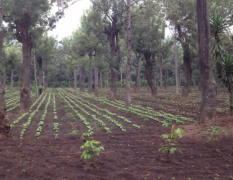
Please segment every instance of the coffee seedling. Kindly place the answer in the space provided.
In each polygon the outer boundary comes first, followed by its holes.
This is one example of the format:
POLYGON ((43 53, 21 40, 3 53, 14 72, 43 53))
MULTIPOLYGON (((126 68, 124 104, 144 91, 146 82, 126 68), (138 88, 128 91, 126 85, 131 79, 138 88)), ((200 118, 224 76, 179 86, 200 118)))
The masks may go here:
POLYGON ((178 146, 178 142, 174 139, 177 139, 177 137, 182 138, 184 133, 184 130, 180 128, 175 129, 175 125, 172 125, 171 132, 170 134, 165 134, 161 135, 161 138, 164 139, 165 145, 166 146, 161 147, 159 150, 159 151, 164 153, 167 154, 167 161, 169 157, 169 154, 171 154, 175 152, 176 151, 181 151, 181 148, 177 147, 178 146))

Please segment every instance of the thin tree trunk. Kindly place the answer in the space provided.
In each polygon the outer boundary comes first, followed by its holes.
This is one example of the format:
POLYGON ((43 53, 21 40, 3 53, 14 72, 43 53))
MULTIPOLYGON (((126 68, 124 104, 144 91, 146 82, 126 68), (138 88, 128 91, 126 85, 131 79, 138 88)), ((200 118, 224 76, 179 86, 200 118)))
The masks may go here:
POLYGON ((102 90, 103 86, 103 80, 102 82, 103 78, 102 75, 102 71, 100 71, 100 87, 102 90))
POLYGON ((199 91, 201 91, 201 76, 199 76, 199 91))
POLYGON ((44 85, 44 92, 46 90, 48 85, 47 78, 47 72, 46 68, 47 64, 45 60, 43 63, 44 75, 44 83, 43 81, 44 85))
POLYGON ((131 36, 131 0, 127 0, 127 43, 128 53, 128 57, 126 69, 126 107, 132 106, 131 105, 131 69, 132 57, 132 53, 131 36))
POLYGON ((205 122, 207 118, 210 119, 215 118, 216 110, 216 102, 217 88, 213 73, 213 69, 210 54, 210 30, 209 17, 209 13, 208 0, 197 0, 197 11, 198 33, 199 55, 199 64, 201 80, 202 92, 202 98, 200 111, 200 115, 198 120, 200 124, 201 123, 205 122))
POLYGON ((37 77, 36 64, 36 51, 34 48, 34 69, 35 83, 36 97, 37 99, 38 97, 38 92, 37 81, 37 77))
POLYGON ((11 72, 11 76, 10 89, 12 92, 13 88, 13 83, 14 79, 13 81, 14 74, 14 70, 12 68, 11 72))
POLYGON ((191 85, 192 81, 192 77, 191 60, 191 55, 189 51, 190 51, 189 48, 189 44, 184 44, 183 47, 184 55, 183 60, 184 64, 185 76, 185 82, 184 86, 182 90, 182 96, 186 98, 187 98, 190 92, 191 85))
POLYGON ((164 71, 164 89, 168 88, 167 87, 167 74, 165 69, 164 71))
POLYGON ((120 67, 120 71, 121 83, 121 88, 122 86, 122 82, 123 78, 122 71, 122 66, 120 67))
POLYGON ((37 60, 37 61, 39 65, 39 86, 43 86, 43 60, 41 56, 39 56, 37 60))
MULTIPOLYGON (((2 84, 2 80, 0 76, 0 133, 4 132, 5 130, 5 119, 6 107, 4 95, 5 93, 5 88, 2 84)), ((4 8, 0 7, 0 64, 2 60, 3 40, 4 42, 4 34, 2 30, 2 23, 4 12, 4 8)))
POLYGON ((116 53, 118 50, 118 36, 116 32, 116 34, 112 33, 108 34, 108 39, 110 44, 111 54, 112 63, 110 64, 111 74, 111 97, 110 99, 114 102, 117 96, 117 85, 119 69, 119 57, 117 61, 116 53))
POLYGON ((6 72, 6 66, 4 65, 3 79, 3 85, 5 89, 6 87, 6 75, 7 77, 6 72))
POLYGON ((230 86, 230 114, 228 115, 233 116, 233 83, 231 83, 230 86))
POLYGON ((194 90, 196 87, 196 81, 194 77, 192 78, 193 82, 194 90))
POLYGON ((80 92, 84 92, 85 90, 85 83, 84 70, 84 66, 81 66, 80 69, 80 75, 79 82, 80 92))
POLYGON ((160 62, 160 91, 162 91, 162 59, 160 62))
POLYGON ((75 67, 74 70, 74 88, 76 91, 77 87, 77 67, 75 67))
POLYGON ((175 72, 176 86, 176 94, 179 94, 179 78, 178 75, 179 77, 178 72, 178 66, 177 51, 177 46, 175 38, 174 38, 175 52, 175 72))
POLYGON ((135 92, 135 93, 139 93, 140 89, 140 79, 141 65, 141 60, 143 56, 142 52, 141 54, 140 52, 137 56, 136 54, 137 60, 137 64, 136 77, 135 92))
POLYGON ((93 90, 92 89, 92 85, 93 83, 92 78, 93 80, 93 75, 92 70, 93 72, 92 65, 92 52, 90 52, 89 55, 89 62, 90 60, 89 64, 90 62, 89 66, 89 70, 88 83, 88 93, 91 94, 93 90))
POLYGON ((109 80, 108 75, 107 78, 107 87, 108 89, 109 80))
POLYGON ((169 75, 168 70, 166 71, 167 75, 167 83, 168 89, 170 85, 169 82, 169 75))
POLYGON ((157 72, 155 72, 154 77, 155 86, 157 87, 157 72))
POLYGON ((146 62, 146 79, 149 86, 151 90, 152 96, 156 96, 157 94, 157 89, 154 84, 153 81, 153 74, 152 76, 153 70, 153 63, 151 61, 151 53, 148 53, 148 52, 144 54, 146 62))
POLYGON ((43 88, 45 91, 45 71, 43 71, 42 75, 43 73, 43 88))
POLYGON ((95 95, 98 96, 99 83, 98 80, 98 68, 99 67, 95 66, 95 95))

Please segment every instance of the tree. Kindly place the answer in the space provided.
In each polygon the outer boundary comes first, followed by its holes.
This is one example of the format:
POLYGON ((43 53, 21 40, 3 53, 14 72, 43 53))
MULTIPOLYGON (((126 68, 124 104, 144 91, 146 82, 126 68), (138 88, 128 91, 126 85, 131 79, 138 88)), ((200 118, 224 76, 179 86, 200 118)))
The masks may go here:
POLYGON ((220 72, 219 76, 218 76, 223 83, 224 83, 228 90, 230 94, 230 116, 233 116, 233 79, 233 59, 231 54, 226 53, 221 59, 220 64, 220 72))
POLYGON ((108 41, 110 46, 111 54, 111 60, 110 64, 111 74, 111 99, 114 101, 117 95, 117 86, 119 67, 120 63, 120 59, 118 59, 116 55, 119 50, 119 33, 122 29, 126 21, 124 17, 126 10, 125 2, 124 1, 114 0, 92 0, 90 1, 94 4, 94 8, 98 9, 98 11, 102 13, 103 17, 102 21, 104 29, 103 31, 107 36, 108 41))
MULTIPOLYGON (((5 87, 3 87, 1 77, 0 80, 0 132, 1 134, 3 130, 4 132, 5 126, 5 118, 6 108, 4 95, 5 93, 5 87)), ((2 28, 2 24, 4 12, 4 8, 2 7, 0 7, 0 64, 2 60, 2 51, 3 47, 4 35, 2 28)))
POLYGON ((189 94, 191 86, 192 80, 192 66, 191 66, 193 59, 194 56, 191 49, 194 48, 195 50, 197 36, 196 33, 197 32, 196 25, 196 21, 195 2, 192 0, 177 0, 173 1, 165 1, 164 6, 165 6, 166 18, 170 23, 171 26, 175 28, 176 32, 175 37, 180 43, 183 49, 183 62, 185 74, 185 82, 184 86, 182 90, 182 96, 187 98, 189 94))
POLYGON ((164 37, 164 31, 165 23, 163 19, 163 15, 161 11, 160 3, 155 2, 151 0, 147 1, 143 3, 145 4, 134 7, 133 12, 134 17, 132 19, 132 36, 134 37, 132 40, 133 48, 137 53, 141 53, 144 54, 146 71, 145 70, 146 78, 147 82, 151 90, 152 96, 156 96, 157 94, 157 89, 153 81, 153 67, 155 63, 156 56, 159 56, 159 48, 164 37), (140 7, 143 6, 143 8, 140 7))
POLYGON ((127 39, 128 55, 127 65, 126 70, 127 68, 126 75, 126 107, 129 107, 131 104, 131 69, 132 57, 132 53, 131 36, 131 0, 127 0, 127 39))
POLYGON ((199 56, 199 65, 201 82, 202 90, 202 98, 200 110, 199 123, 203 123, 206 119, 207 118, 212 119, 210 118, 215 118, 216 108, 216 102, 217 88, 213 73, 213 69, 211 60, 210 51, 210 30, 209 15, 209 11, 208 0, 197 0, 197 14, 198 30, 198 34, 199 56))
POLYGON ((226 37, 225 35, 227 30, 230 26, 230 24, 229 15, 224 15, 216 10, 212 13, 211 12, 210 21, 210 26, 212 41, 211 40, 211 45, 212 59, 216 61, 216 70, 218 78, 219 78, 221 71, 221 63, 220 65, 221 58, 225 52, 224 38, 226 37))

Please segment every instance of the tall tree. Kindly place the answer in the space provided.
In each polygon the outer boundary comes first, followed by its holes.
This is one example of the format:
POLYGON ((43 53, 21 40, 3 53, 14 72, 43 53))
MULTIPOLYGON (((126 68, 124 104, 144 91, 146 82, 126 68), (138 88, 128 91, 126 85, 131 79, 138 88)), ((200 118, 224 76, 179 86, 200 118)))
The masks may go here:
MULTIPOLYGON (((5 94, 5 87, 3 87, 1 77, 0 78, 0 133, 5 129, 4 125, 6 109, 4 94, 5 94)), ((2 28, 2 24, 4 12, 4 8, 2 7, 0 7, 0 64, 2 60, 2 51, 3 47, 4 35, 2 28)))
POLYGON ((127 10, 126 6, 124 1, 112 0, 111 1, 107 0, 91 0, 91 1, 94 5, 94 7, 100 11, 103 15, 103 19, 102 20, 104 29, 103 31, 107 36, 108 41, 110 46, 111 54, 111 60, 110 64, 111 74, 111 99, 114 100, 116 99, 117 91, 117 86, 118 76, 120 64, 120 59, 116 57, 118 50, 119 52, 119 33, 122 29, 126 21, 124 17, 127 10))
POLYGON ((126 107, 129 107, 131 104, 131 69, 132 57, 132 53, 131 36, 131 0, 127 0, 127 41, 128 53, 128 57, 126 69, 126 107))
POLYGON ((196 56, 192 54, 192 48, 194 47, 195 50, 197 36, 196 34, 197 30, 196 21, 195 2, 192 0, 176 0, 174 1, 166 0, 164 5, 166 14, 166 18, 170 23, 171 26, 175 28, 176 32, 175 34, 176 40, 178 40, 180 43, 183 49, 183 62, 184 68, 185 82, 184 86, 182 90, 182 96, 187 98, 190 92, 192 80, 192 66, 193 57, 196 56))
POLYGON ((202 91, 202 97, 200 113, 199 119, 199 123, 204 123, 207 118, 212 119, 210 118, 215 118, 216 108, 216 100, 217 88, 213 73, 213 69, 211 60, 210 51, 210 32, 209 13, 208 0, 197 0, 197 14, 198 30, 198 34, 199 56, 199 65, 201 81, 202 91))

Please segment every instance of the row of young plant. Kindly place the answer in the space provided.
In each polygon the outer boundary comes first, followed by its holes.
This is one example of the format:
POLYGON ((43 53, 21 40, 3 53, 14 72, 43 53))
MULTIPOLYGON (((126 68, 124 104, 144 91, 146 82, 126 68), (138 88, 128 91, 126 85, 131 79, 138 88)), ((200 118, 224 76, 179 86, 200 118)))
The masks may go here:
MULTIPOLYGON (((73 102, 74 106, 81 110, 83 113, 89 116, 90 116, 102 126, 107 132, 111 133, 110 128, 108 128, 104 122, 98 118, 97 117, 98 115, 102 115, 97 111, 94 111, 96 110, 90 108, 91 111, 95 112, 95 114, 91 114, 77 104, 76 102, 78 102, 77 100, 73 101, 74 100, 70 99, 71 95, 70 97, 67 93, 66 96, 66 97, 72 104, 73 102)), ((89 109, 89 106, 85 106, 87 105, 81 103, 81 105, 82 105, 89 109)))
MULTIPOLYGON (((83 100, 82 98, 75 96, 72 95, 72 94, 68 94, 77 100, 77 98, 80 102, 78 103, 81 103, 94 112, 98 112, 101 116, 102 113, 99 113, 97 110, 107 113, 109 115, 114 116, 120 119, 121 119, 126 122, 131 124, 131 121, 126 118, 127 117, 117 115, 116 113, 113 113, 106 109, 103 109, 93 104, 86 100, 83 100), (97 109, 95 109, 91 108, 90 106, 93 106, 95 108, 97 109)), ((141 127, 135 124, 132 125, 135 127, 139 128, 141 127)))
POLYGON ((95 113, 96 115, 93 115, 93 117, 97 115, 98 115, 103 117, 112 123, 113 123, 123 131, 125 132, 126 131, 123 127, 122 124, 121 124, 117 121, 111 118, 110 116, 104 115, 97 110, 92 108, 89 106, 91 104, 86 104, 79 100, 74 96, 70 94, 67 94, 73 97, 74 100, 75 98, 75 101, 79 103, 79 104, 84 106, 88 109, 95 113))
POLYGON ((63 96, 63 94, 59 92, 58 95, 65 101, 69 108, 73 110, 75 113, 80 119, 87 128, 88 129, 87 133, 91 135, 94 133, 92 128, 89 123, 86 119, 86 118, 81 115, 69 102, 70 101, 65 100, 67 99, 63 96))
MULTIPOLYGON (((27 122, 23 124, 23 128, 20 134, 20 139, 23 139, 24 134, 27 128, 30 126, 32 119, 39 110, 39 109, 45 100, 47 95, 46 94, 38 105, 36 109, 36 110, 33 111, 28 118, 27 122)), ((31 112, 30 110, 29 112, 31 112)))
POLYGON ((16 103, 15 102, 19 101, 19 96, 16 96, 12 97, 12 98, 5 101, 7 106, 10 106, 8 105, 12 103, 12 102, 16 103))
MULTIPOLYGON (((17 100, 16 102, 13 102, 14 103, 8 104, 7 108, 13 105, 15 105, 15 106, 14 106, 6 110, 6 112, 9 112, 18 108, 18 107, 20 107, 20 103, 18 103, 20 100, 17 100), (18 104, 16 104, 17 102, 18 104), (16 105, 15 104, 16 104, 16 105)), ((34 97, 35 96, 35 94, 32 94, 32 96, 31 97, 34 97)))
MULTIPOLYGON (((12 122, 11 127, 12 127, 16 124, 20 122, 25 116, 29 114, 29 112, 27 112, 23 114, 14 121, 12 122)), ((32 106, 34 106, 41 100, 42 96, 42 95, 32 104, 34 105, 31 105, 30 109, 32 109, 32 106)))
POLYGON ((37 128, 35 136, 38 137, 38 140, 41 133, 43 126, 45 122, 44 123, 45 119, 46 115, 47 115, 48 109, 49 104, 50 104, 51 95, 49 92, 49 96, 46 104, 45 107, 44 111, 42 115, 39 123, 38 124, 38 128, 37 128))
POLYGON ((146 109, 140 110, 139 108, 131 107, 127 109, 126 107, 125 109, 125 105, 121 104, 118 102, 109 101, 103 98, 99 98, 89 95, 85 94, 81 94, 82 96, 92 98, 92 99, 108 105, 118 109, 119 110, 127 112, 131 115, 134 114, 139 116, 145 120, 151 119, 161 123, 166 126, 170 125, 169 121, 174 121, 177 123, 183 124, 183 122, 181 121, 176 117, 170 114, 161 113, 159 112, 155 112, 151 109, 146 109), (162 117, 166 120, 159 120, 157 117, 162 117), (156 117, 154 117, 155 115, 156 117))
POLYGON ((6 93, 7 94, 3 97, 7 98, 10 97, 17 95, 19 95, 19 91, 12 91, 14 92, 6 93))
MULTIPOLYGON (((189 121, 191 122, 195 122, 192 118, 188 118, 180 115, 175 115, 161 111, 154 111, 154 109, 150 107, 145 108, 140 105, 132 105, 133 110, 141 112, 145 112, 145 114, 149 114, 150 115, 165 118, 163 119, 167 120, 171 118, 178 123, 184 124, 183 123, 182 121, 179 120, 189 121)), ((117 102, 112 102, 113 104, 118 105, 122 107, 126 106, 124 105, 126 104, 122 101, 115 101, 117 102)), ((107 101, 110 102, 112 101, 107 101)))

